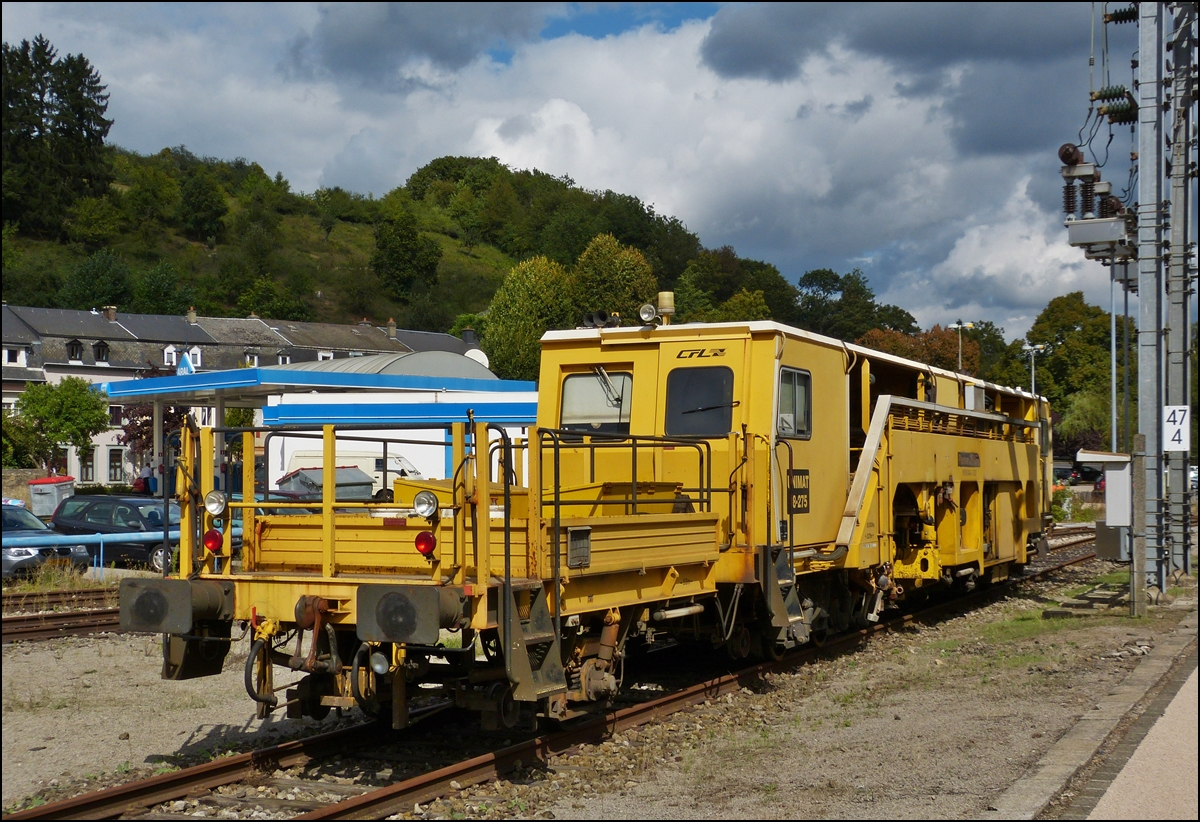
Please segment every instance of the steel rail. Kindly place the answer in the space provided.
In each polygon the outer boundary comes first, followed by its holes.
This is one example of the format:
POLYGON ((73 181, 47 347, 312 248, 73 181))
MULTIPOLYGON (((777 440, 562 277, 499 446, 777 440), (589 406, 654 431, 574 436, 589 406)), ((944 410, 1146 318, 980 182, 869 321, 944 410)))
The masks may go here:
POLYGON ((248 753, 218 759, 208 763, 43 805, 3 816, 5 820, 43 819, 62 820, 84 819, 88 820, 116 818, 127 812, 141 813, 146 808, 183 797, 196 790, 209 790, 247 778, 254 772, 301 765, 311 759, 350 744, 376 726, 368 723, 284 743, 248 753))
POLYGON ((3 597, 3 611, 22 610, 26 611, 45 610, 58 606, 88 607, 104 606, 117 598, 117 588, 64 589, 23 592, 4 592, 3 597))
POLYGON ((40 640, 75 635, 86 635, 100 632, 115 631, 119 628, 119 608, 105 608, 103 609, 4 616, 2 623, 2 640, 4 645, 19 640, 40 640))

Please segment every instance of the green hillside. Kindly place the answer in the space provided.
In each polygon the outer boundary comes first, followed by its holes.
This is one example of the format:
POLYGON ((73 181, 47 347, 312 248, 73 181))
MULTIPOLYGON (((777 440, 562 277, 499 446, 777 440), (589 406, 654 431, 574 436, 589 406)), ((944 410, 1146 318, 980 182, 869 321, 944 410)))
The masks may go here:
POLYGON ((80 308, 112 303, 125 310, 178 313, 193 304, 202 314, 237 316, 253 311, 281 319, 316 319, 336 322, 394 317, 405 327, 446 331, 458 314, 483 312, 508 271, 521 259, 542 254, 569 266, 595 234, 607 232, 643 251, 665 287, 701 252, 700 241, 676 220, 662 217, 629 195, 585 191, 568 180, 533 171, 512 171, 493 159, 442 158, 421 169, 404 185, 378 200, 332 188, 298 195, 280 175, 270 178, 258 163, 197 157, 182 146, 147 157, 110 146, 103 153, 112 179, 103 197, 82 197, 50 218, 40 231, 24 231, 21 223, 4 223, 4 299, 12 304, 80 308), (436 260, 433 270, 406 283, 389 280, 376 241, 380 223, 411 225, 436 260), (184 196, 197 180, 214 190, 207 223, 195 196, 184 196), (97 256, 106 262, 97 273, 97 256))

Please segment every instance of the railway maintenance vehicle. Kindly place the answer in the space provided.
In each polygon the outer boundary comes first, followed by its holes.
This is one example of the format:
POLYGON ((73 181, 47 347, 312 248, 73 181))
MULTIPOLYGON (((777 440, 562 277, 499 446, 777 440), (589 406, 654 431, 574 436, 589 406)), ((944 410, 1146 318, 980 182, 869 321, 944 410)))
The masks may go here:
MULTIPOLYGON (((401 728, 426 704, 456 705, 478 712, 485 727, 508 727, 530 715, 561 720, 610 701, 621 686, 626 656, 638 646, 666 638, 743 657, 776 657, 788 649, 878 619, 882 611, 930 590, 1004 579, 1042 546, 1049 523, 1052 459, 1048 404, 1038 396, 769 321, 670 324, 670 294, 642 308, 640 325, 552 331, 543 335, 536 425, 516 437, 500 426, 472 419, 444 424, 450 469, 445 479, 397 477, 389 499, 338 500, 335 483, 326 481, 318 498, 270 500, 264 487, 234 500, 214 488, 216 438, 232 433, 253 454, 255 430, 184 427, 175 472, 183 519, 176 576, 122 580, 120 603, 122 629, 164 634, 162 678, 181 679, 219 674, 237 629, 252 634, 244 680, 261 718, 277 709, 298 718, 356 706, 401 728), (231 561, 231 529, 219 525, 239 508, 244 531, 240 566, 231 561)), ((273 427, 266 436, 301 435, 320 439, 325 477, 334 476, 338 442, 384 440, 396 451, 405 446, 404 425, 273 427)), ((253 462, 245 460, 243 489, 254 488, 253 462)))

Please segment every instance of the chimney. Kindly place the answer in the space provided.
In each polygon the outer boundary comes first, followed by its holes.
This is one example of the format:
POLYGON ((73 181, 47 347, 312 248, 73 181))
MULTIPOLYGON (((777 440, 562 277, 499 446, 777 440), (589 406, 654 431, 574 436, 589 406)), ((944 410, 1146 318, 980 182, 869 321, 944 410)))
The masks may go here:
POLYGON ((117 307, 110 305, 103 307, 102 312, 105 318, 110 322, 116 322, 117 307))
POLYGON ((365 317, 357 324, 361 327, 369 327, 373 324, 365 317))
POLYGON ((388 319, 387 326, 387 334, 389 339, 394 340, 396 339, 396 324, 393 317, 388 319))
POLYGON ((195 311, 194 306, 189 307, 187 314, 187 322, 192 325, 197 324, 197 315, 195 311))
POLYGON ((256 312, 252 311, 247 317, 247 319, 259 319, 259 317, 256 312))
POLYGON ((461 338, 468 348, 479 348, 479 343, 478 336, 474 330, 468 327, 461 330, 461 338))

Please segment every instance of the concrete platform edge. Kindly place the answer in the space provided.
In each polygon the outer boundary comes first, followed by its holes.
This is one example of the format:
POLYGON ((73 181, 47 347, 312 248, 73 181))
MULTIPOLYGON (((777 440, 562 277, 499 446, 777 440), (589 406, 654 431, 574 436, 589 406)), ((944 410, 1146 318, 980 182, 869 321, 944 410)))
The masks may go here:
POLYGON ((1033 819, 1047 807, 1067 786, 1080 769, 1087 765, 1119 723, 1146 695, 1167 676, 1175 662, 1189 652, 1197 637, 1198 614, 1193 603, 1191 611, 1165 640, 1151 650, 1116 688, 1076 722, 1029 771, 993 801, 986 819, 1033 819))

